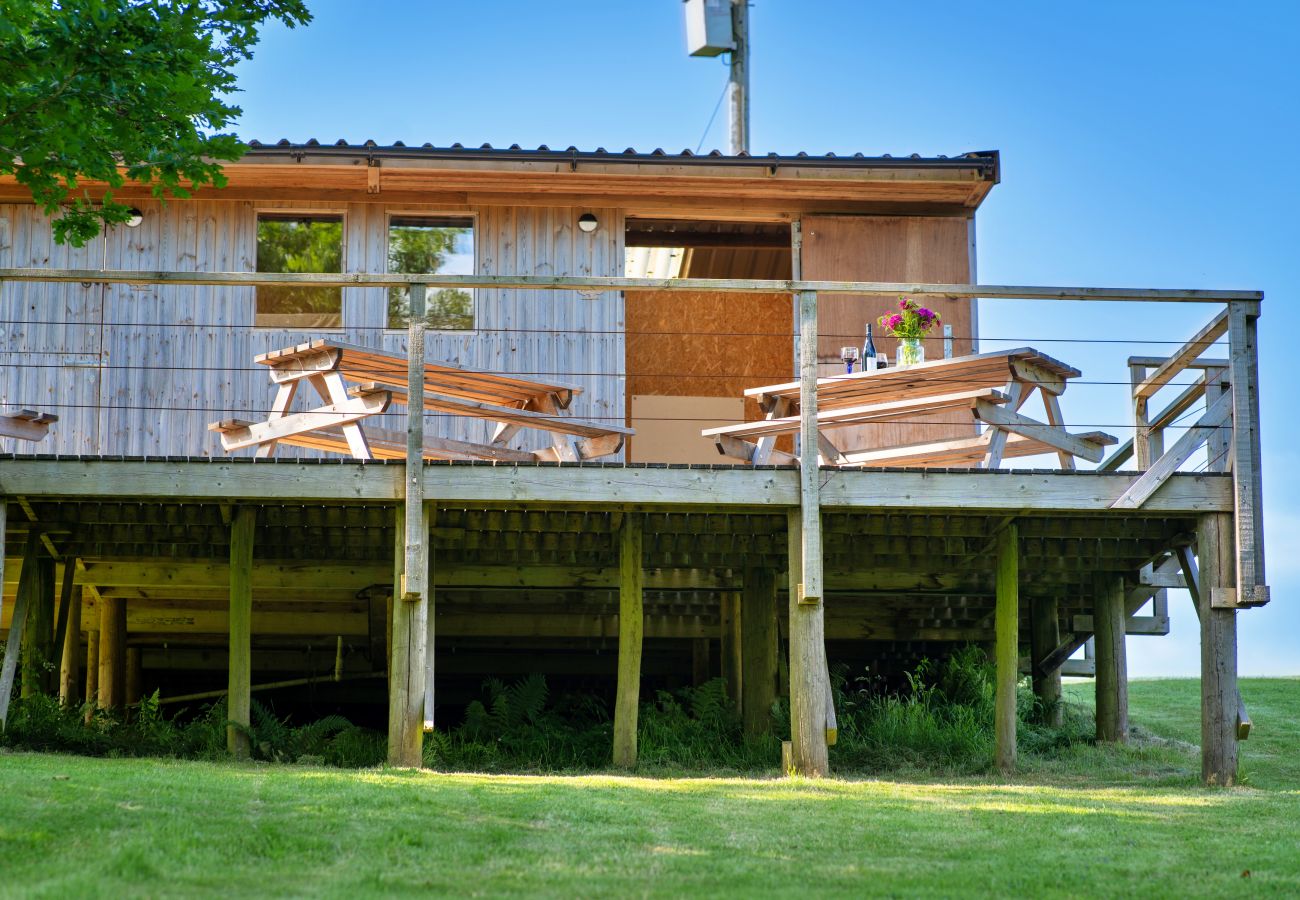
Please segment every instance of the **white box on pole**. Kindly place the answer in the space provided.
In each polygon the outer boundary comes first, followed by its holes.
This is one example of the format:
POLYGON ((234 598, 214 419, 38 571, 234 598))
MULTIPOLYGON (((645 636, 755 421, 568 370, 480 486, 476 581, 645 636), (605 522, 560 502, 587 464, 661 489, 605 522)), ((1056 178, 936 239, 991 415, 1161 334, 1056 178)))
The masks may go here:
POLYGON ((692 56, 716 57, 735 48, 732 26, 731 0, 684 0, 688 53, 692 56))

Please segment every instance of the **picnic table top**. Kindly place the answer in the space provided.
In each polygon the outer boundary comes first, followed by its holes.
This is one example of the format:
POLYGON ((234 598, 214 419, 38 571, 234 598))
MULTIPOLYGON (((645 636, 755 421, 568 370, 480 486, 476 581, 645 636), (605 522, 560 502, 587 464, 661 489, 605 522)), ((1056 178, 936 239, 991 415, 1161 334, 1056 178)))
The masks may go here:
MULTIPOLYGON (((929 361, 904 368, 892 368, 818 378, 818 408, 907 399, 1004 386, 1009 382, 1033 374, 1062 382, 1082 375, 1079 370, 1029 347, 929 361)), ((778 399, 797 403, 800 395, 800 381, 746 389, 743 395, 758 399, 765 407, 778 399)))
MULTIPOLYGON (((310 364, 314 369, 324 359, 323 371, 336 371, 352 381, 375 382, 395 387, 406 387, 408 359, 403 354, 330 339, 317 339, 309 342, 255 356, 253 361, 276 370, 297 374, 310 364)), ((425 362, 426 390, 478 401, 502 404, 525 404, 550 396, 559 408, 567 408, 582 389, 571 385, 534 381, 496 373, 438 363, 425 362)))

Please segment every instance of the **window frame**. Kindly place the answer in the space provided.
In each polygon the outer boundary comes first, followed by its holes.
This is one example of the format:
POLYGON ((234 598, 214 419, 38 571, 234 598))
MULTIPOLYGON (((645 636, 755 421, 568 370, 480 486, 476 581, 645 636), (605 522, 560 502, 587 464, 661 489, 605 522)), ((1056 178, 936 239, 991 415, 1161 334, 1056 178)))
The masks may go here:
MULTIPOLYGON (((469 220, 473 235, 473 274, 478 274, 480 270, 479 216, 477 211, 447 211, 423 209, 414 210, 404 209, 386 209, 383 222, 383 238, 384 274, 405 274, 389 272, 388 241, 393 219, 431 219, 444 218, 469 220)), ((473 324, 469 329, 436 328, 426 325, 426 332, 450 335, 477 335, 479 331, 479 291, 472 287, 466 289, 470 295, 473 324)), ((388 334, 405 334, 407 327, 393 327, 388 324, 388 291, 384 288, 382 296, 383 333, 388 334)))
MULTIPOLYGON (((340 221, 340 274, 346 274, 348 270, 349 217, 346 209, 337 208, 321 209, 311 209, 295 207, 254 207, 253 245, 253 271, 257 274, 258 226, 263 217, 336 219, 340 221)), ((275 325, 257 325, 258 310, 255 287, 253 317, 253 328, 262 331, 286 331, 290 332, 313 331, 333 334, 347 331, 346 315, 347 305, 345 294, 347 288, 340 286, 339 326, 296 327, 275 325)))

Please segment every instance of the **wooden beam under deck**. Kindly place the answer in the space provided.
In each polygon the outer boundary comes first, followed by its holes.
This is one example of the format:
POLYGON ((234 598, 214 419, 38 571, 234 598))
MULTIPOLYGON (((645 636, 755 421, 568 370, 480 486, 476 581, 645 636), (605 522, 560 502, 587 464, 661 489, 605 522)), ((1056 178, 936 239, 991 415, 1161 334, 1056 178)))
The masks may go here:
MULTIPOLYGON (((31 499, 59 498, 73 500, 128 498, 135 502, 184 500, 276 502, 396 502, 404 497, 403 466, 395 464, 347 461, 159 460, 61 459, 13 457, 0 466, 0 494, 22 494, 31 499)), ((616 504, 652 509, 690 508, 722 511, 749 508, 793 508, 799 506, 799 474, 796 468, 706 467, 678 468, 613 464, 544 465, 434 464, 424 466, 425 492, 440 502, 609 508, 616 504)), ((1097 513, 1105 511, 1136 481, 1133 473, 947 470, 850 470, 822 469, 821 503, 826 512, 876 509, 1034 512, 1097 513)), ((1218 473, 1180 474, 1172 476, 1142 507, 1144 514, 1233 512, 1232 478, 1218 473)))

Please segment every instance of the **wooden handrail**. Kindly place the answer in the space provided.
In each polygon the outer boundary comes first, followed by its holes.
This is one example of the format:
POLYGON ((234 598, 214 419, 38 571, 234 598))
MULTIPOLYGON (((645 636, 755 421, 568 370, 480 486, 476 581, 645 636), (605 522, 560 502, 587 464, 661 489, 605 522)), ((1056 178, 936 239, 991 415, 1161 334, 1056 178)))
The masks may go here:
POLYGON ((576 276, 474 275, 342 273, 186 272, 94 269, 0 268, 0 281, 69 282, 235 286, 284 285, 302 284, 325 287, 384 287, 423 284, 430 288, 507 288, 580 291, 643 290, 688 292, 789 293, 849 294, 888 296, 906 295, 916 298, 974 298, 990 300, 1037 300, 1135 302, 1260 303, 1264 292, 1238 290, 1162 289, 984 285, 963 283, 883 282, 738 279, 666 279, 576 276))

